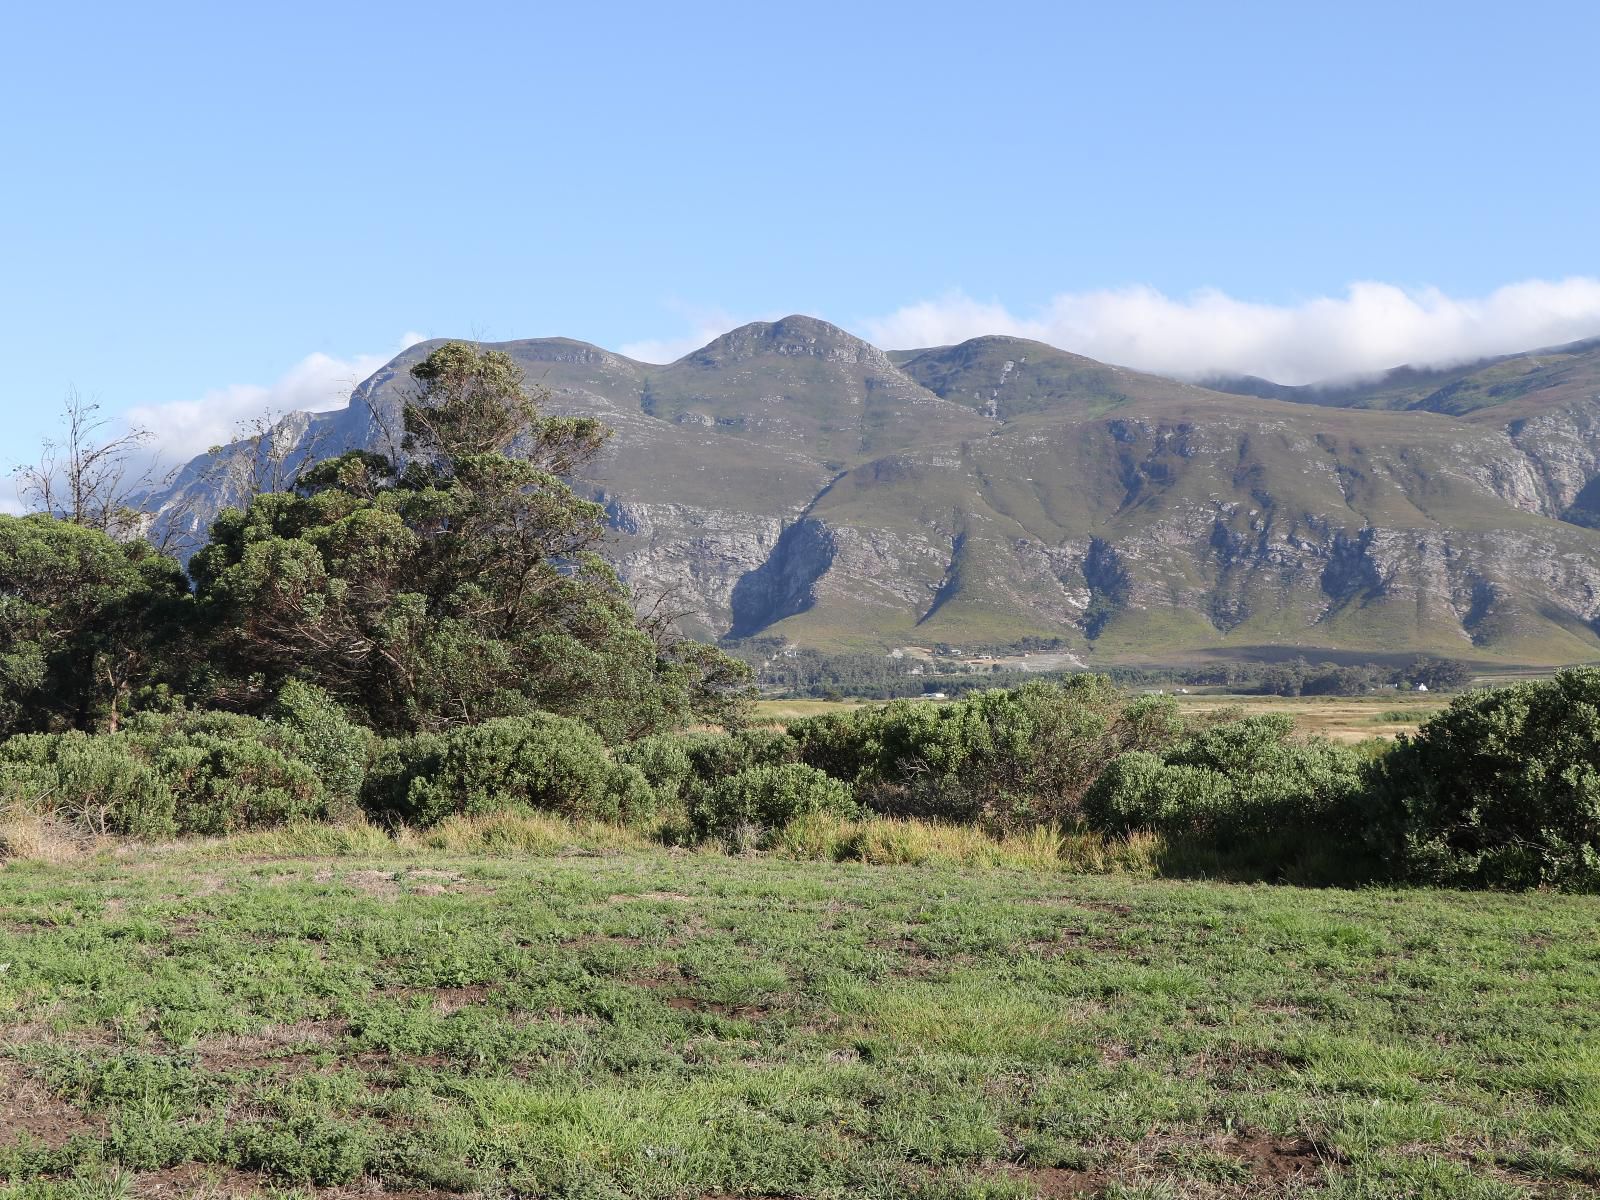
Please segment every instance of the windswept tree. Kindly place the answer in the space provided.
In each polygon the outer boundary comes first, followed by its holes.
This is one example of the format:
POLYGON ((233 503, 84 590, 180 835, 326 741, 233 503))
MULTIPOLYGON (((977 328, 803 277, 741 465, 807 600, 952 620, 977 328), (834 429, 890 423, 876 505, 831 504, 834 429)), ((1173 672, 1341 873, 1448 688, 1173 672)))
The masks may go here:
POLYGON ((622 740, 695 720, 723 718, 739 693, 745 668, 708 647, 675 640, 637 620, 628 591, 595 551, 607 531, 602 506, 580 499, 563 480, 597 455, 610 432, 595 419, 543 417, 514 361, 502 352, 449 342, 413 368, 400 462, 369 452, 352 452, 305 471, 293 493, 263 494, 217 518, 210 545, 190 563, 200 609, 208 622, 215 698, 247 709, 264 701, 287 679, 299 677, 321 686, 381 730, 433 730, 541 709, 583 718, 610 740, 622 740))

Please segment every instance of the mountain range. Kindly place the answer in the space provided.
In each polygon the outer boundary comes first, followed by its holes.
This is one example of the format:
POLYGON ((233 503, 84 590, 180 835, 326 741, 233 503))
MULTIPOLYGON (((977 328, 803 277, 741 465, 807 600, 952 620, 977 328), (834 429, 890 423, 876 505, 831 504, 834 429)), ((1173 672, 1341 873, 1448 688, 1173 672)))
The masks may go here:
MULTIPOLYGON (((1205 386, 1100 363, 1038 342, 992 335, 945 347, 886 352, 824 321, 798 316, 739 327, 668 366, 642 363, 586 343, 553 337, 497 343, 523 367, 548 411, 599 416, 617 431, 601 461, 573 484, 606 506, 615 534, 609 553, 622 575, 646 594, 675 586, 696 613, 685 625, 704 638, 769 636, 830 650, 947 644, 977 649, 1046 638, 1086 662, 1187 662, 1212 657, 1278 657, 1291 651, 1347 660, 1430 653, 1494 663, 1541 664, 1600 659, 1600 340, 1444 368, 1399 368, 1380 377, 1295 388, 1253 378, 1211 378, 1205 386)), ((380 444, 405 398, 408 369, 438 342, 412 346, 356 388, 347 410, 285 418, 268 439, 291 457, 380 444)), ((161 520, 201 537, 219 507, 238 500, 248 470, 218 470, 262 453, 254 441, 193 462, 151 502, 161 520)))

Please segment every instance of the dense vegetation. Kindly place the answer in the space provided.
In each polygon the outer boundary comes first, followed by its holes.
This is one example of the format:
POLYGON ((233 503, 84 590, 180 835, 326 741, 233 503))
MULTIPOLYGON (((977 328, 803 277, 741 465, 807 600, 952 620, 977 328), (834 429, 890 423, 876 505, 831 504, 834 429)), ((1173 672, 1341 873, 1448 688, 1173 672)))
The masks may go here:
POLYGON ((65 514, 0 519, 0 733, 116 730, 130 712, 183 706, 261 714, 292 679, 321 688, 364 725, 385 733, 441 731, 498 717, 554 712, 582 719, 613 742, 726 715, 743 667, 704 645, 676 638, 664 623, 637 619, 632 598, 593 549, 606 532, 602 508, 579 499, 562 479, 597 454, 608 432, 594 420, 541 417, 508 356, 452 342, 413 368, 416 390, 392 456, 355 451, 301 472, 289 490, 256 494, 244 508, 224 510, 190 567, 192 592, 177 565, 138 541, 122 542, 65 514))
MULTIPOLYGON (((363 450, 322 462, 218 518, 188 574, 139 541, 119 541, 107 520, 43 514, 0 521, 0 802, 98 835, 218 835, 306 820, 368 819, 394 829, 520 809, 654 830, 668 842, 862 851, 860 837, 829 834, 857 821, 914 819, 1006 837, 1159 838, 1161 869, 1318 881, 1402 880, 1581 890, 1600 887, 1600 672, 1572 671, 1551 682, 1465 696, 1391 753, 1297 737, 1286 717, 1184 716, 1170 696, 1128 697, 1106 676, 1080 674, 1003 689, 972 686, 958 702, 907 701, 797 720, 785 728, 744 728, 743 665, 702 644, 676 639, 665 619, 637 617, 631 597, 593 550, 604 531, 603 512, 562 481, 598 451, 608 432, 592 420, 542 417, 508 356, 452 342, 412 368, 415 392, 389 457, 363 450)), ((1404 681, 1459 684, 1458 664, 1421 659, 1405 668, 1269 665, 1258 678, 1262 690, 1300 694, 1404 681)), ((917 680, 908 661, 782 653, 759 643, 768 668, 864 688, 917 680)))
MULTIPOLYGON (((730 732, 666 732, 612 744, 582 720, 543 712, 385 738, 357 723, 325 693, 295 680, 263 716, 186 710, 136 714, 116 733, 23 734, 0 744, 0 798, 21 809, 52 814, 94 831, 153 836, 226 833, 302 819, 337 819, 361 813, 386 827, 428 828, 446 819, 525 809, 652 830, 670 843, 718 842, 734 850, 817 842, 818 825, 887 818, 972 827, 999 839, 1041 831, 1115 841, 1157 835, 1156 867, 1171 873, 1349 883, 1380 879, 1518 888, 1600 890, 1600 670, 1577 670, 1548 681, 1463 695, 1408 740, 1350 746, 1298 735, 1282 714, 1184 716, 1172 696, 1127 697, 1100 675, 984 692, 943 705, 909 700, 730 732)), ((823 833, 820 853, 850 855, 847 836, 823 833)))

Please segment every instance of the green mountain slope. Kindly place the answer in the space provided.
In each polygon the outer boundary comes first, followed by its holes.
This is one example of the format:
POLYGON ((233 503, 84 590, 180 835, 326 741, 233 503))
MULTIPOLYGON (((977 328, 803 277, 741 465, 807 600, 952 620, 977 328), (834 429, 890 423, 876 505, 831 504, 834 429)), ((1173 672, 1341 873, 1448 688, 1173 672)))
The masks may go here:
MULTIPOLYGON (((1220 391, 1099 363, 1034 342, 1000 336, 892 355, 812 317, 743 326, 671 365, 644 364, 565 338, 502 343, 557 410, 599 415, 618 431, 603 461, 579 486, 607 504, 617 534, 612 557, 644 594, 676 588, 701 636, 779 635, 821 647, 1008 643, 1027 636, 1063 638, 1085 662, 1158 661, 1212 655, 1441 653, 1493 661, 1544 663, 1600 658, 1600 342, 1438 371, 1407 370, 1339 391, 1225 383, 1220 391)), ((330 448, 378 442, 404 396, 405 369, 430 347, 411 348, 364 384, 347 412, 305 419, 330 448)))

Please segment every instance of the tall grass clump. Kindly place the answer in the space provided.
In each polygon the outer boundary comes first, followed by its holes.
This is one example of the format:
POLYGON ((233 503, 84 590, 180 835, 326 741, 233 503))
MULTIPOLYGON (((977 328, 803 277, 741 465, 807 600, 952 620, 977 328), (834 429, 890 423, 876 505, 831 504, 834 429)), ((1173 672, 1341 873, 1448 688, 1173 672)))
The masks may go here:
POLYGON ((797 818, 770 838, 770 850, 781 857, 815 861, 859 862, 871 865, 933 865, 1096 873, 1156 874, 1165 843, 1158 835, 1140 831, 1120 836, 1100 834, 1090 830, 1040 826, 995 835, 977 826, 875 816, 854 820, 830 814, 811 814, 797 818))

